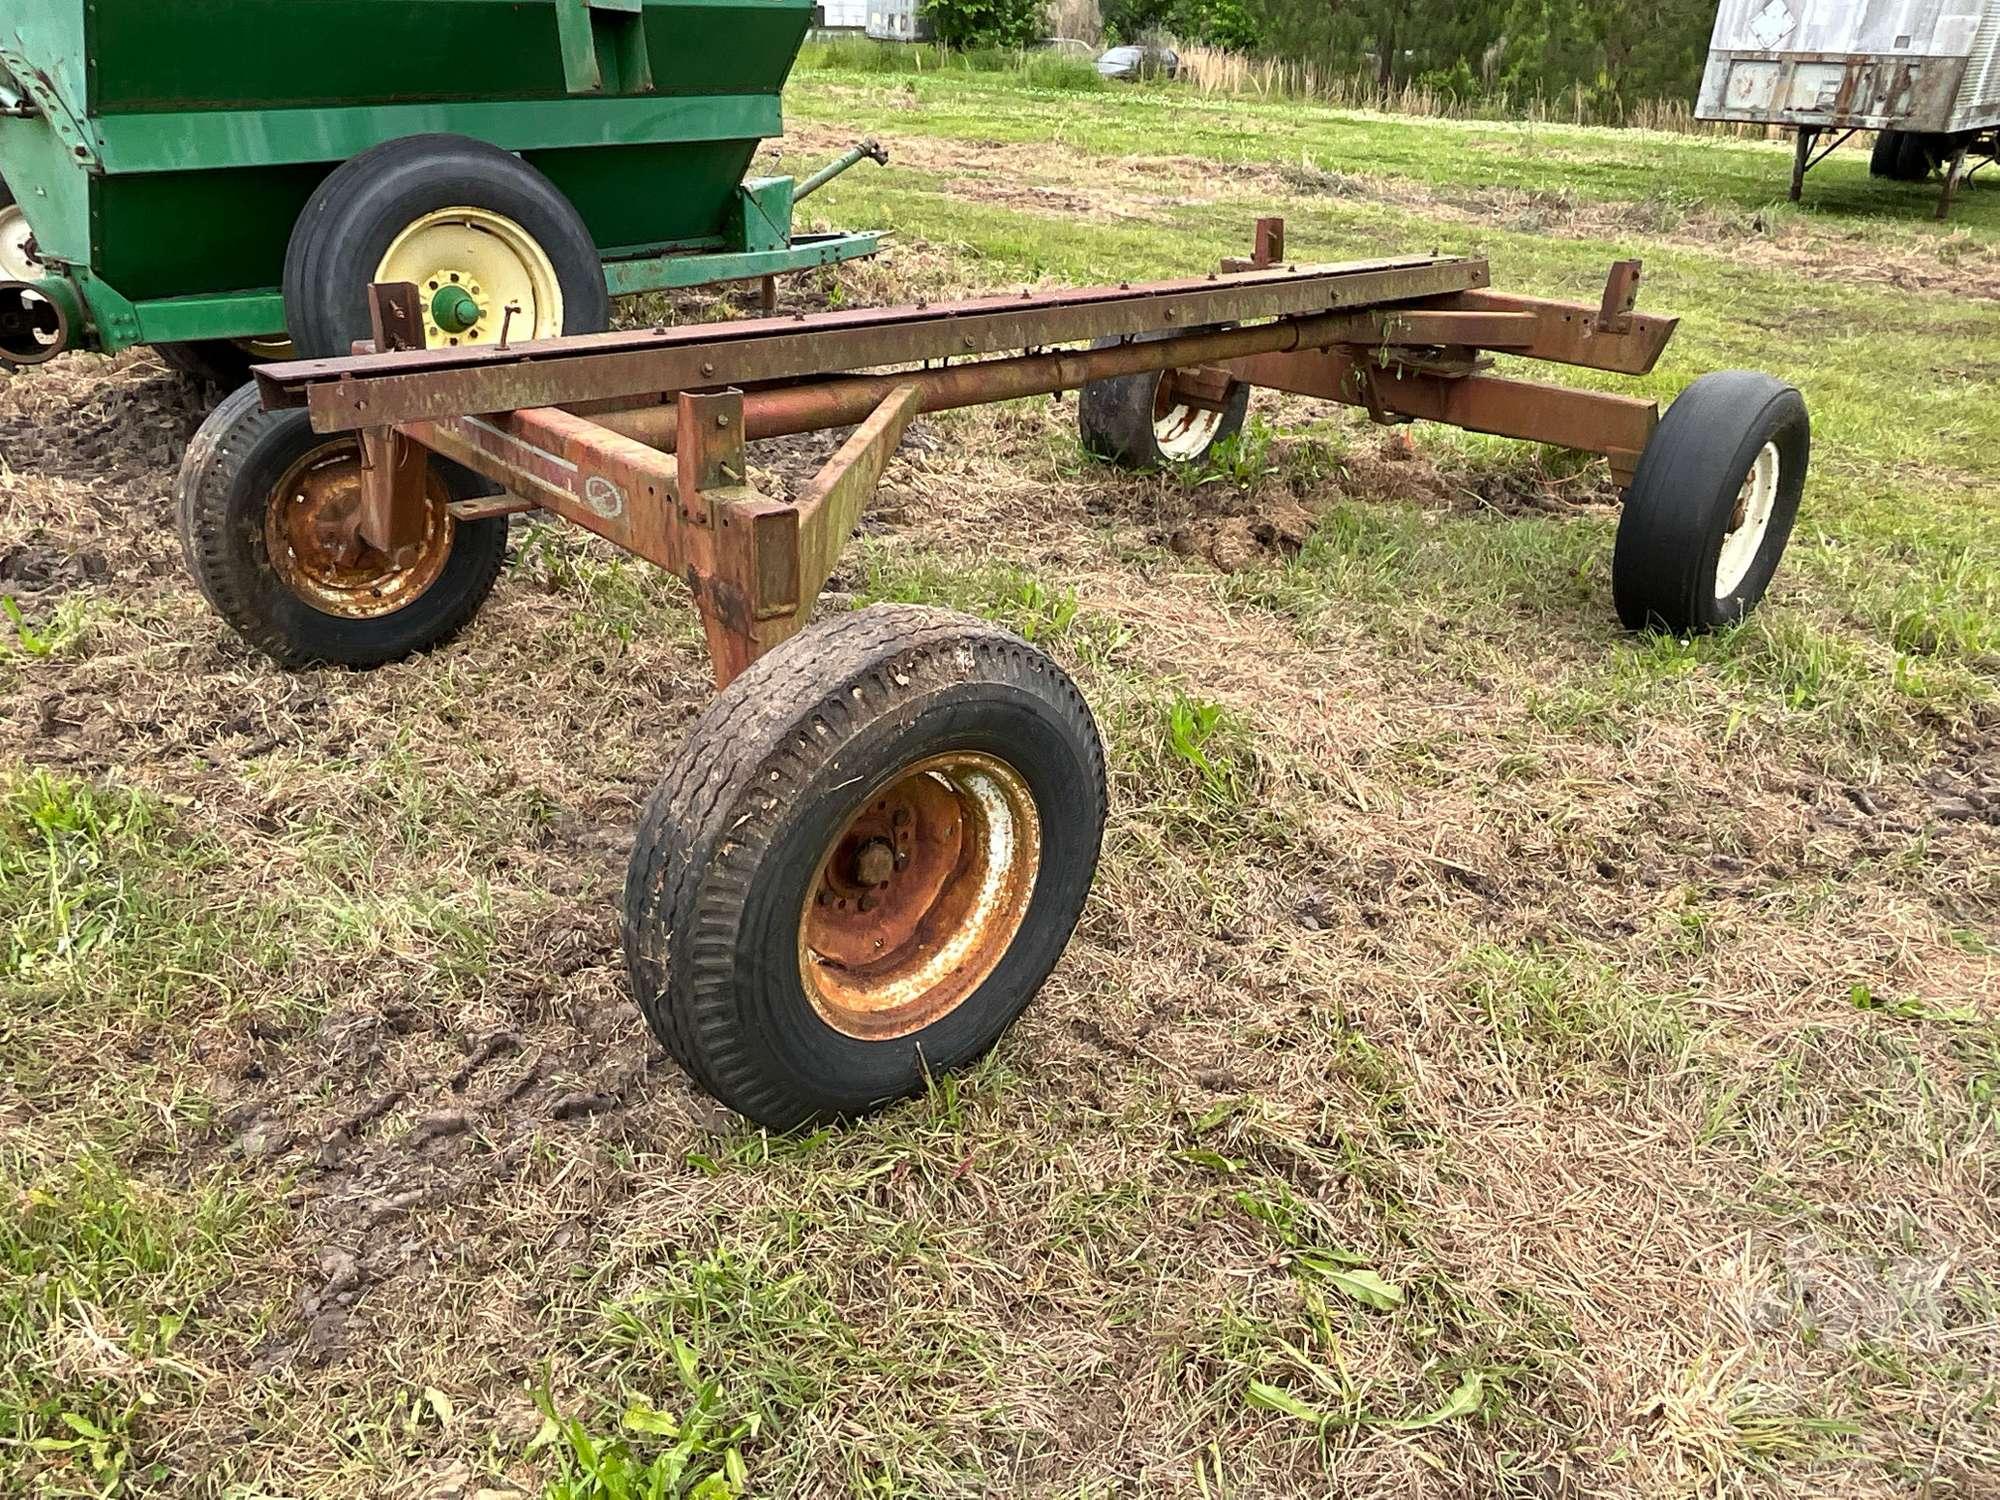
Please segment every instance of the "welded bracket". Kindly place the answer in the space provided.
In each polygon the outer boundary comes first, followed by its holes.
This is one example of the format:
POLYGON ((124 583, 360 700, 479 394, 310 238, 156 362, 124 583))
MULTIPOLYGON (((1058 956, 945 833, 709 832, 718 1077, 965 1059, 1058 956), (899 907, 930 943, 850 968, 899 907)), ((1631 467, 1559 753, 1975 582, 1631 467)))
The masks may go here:
POLYGON ((854 432, 793 504, 771 501, 743 481, 741 465, 742 404, 738 391, 716 396, 682 395, 677 443, 683 519, 695 522, 684 533, 685 577, 702 618, 718 686, 725 686, 757 659, 801 630, 922 399, 918 386, 901 385, 854 432))
POLYGON ((1221 264, 1221 271, 1231 274, 1272 268, 1283 262, 1285 255, 1285 220, 1281 217, 1261 217, 1255 222, 1251 257, 1227 257, 1221 264))
MULTIPOLYGON (((396 567, 407 566, 422 544, 428 528, 428 458, 423 448, 389 426, 364 429, 360 435, 362 453, 361 500, 354 519, 354 535, 389 558, 396 567)), ((424 348, 424 318, 420 289, 413 283, 376 284, 369 289, 375 351, 382 352, 424 348)))
MULTIPOLYGON (((0 70, 9 75, 25 97, 25 104, 30 104, 42 114, 70 156, 93 174, 102 170, 99 142, 84 118, 74 111, 58 91, 52 75, 14 47, 0 42, 0 70)), ((25 105, 17 105, 14 112, 19 114, 25 105)))
POLYGON ((1610 269, 1595 327, 1599 333, 1625 335, 1631 333, 1643 263, 1635 258, 1615 262, 1610 269))

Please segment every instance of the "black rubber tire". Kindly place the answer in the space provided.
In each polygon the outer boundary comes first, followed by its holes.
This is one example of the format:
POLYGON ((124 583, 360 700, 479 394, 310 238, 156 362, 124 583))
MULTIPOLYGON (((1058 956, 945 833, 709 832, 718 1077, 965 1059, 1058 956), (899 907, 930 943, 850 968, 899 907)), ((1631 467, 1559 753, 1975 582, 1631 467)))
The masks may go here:
POLYGON ((1940 160, 1934 146, 1935 138, 1919 133, 1904 132, 1900 140, 1894 180, 1919 184, 1928 181, 1940 160))
MULTIPOLYGON (((1082 387, 1078 408, 1081 440, 1086 452, 1124 468, 1142 472, 1157 470, 1169 461, 1160 448, 1155 422, 1155 408, 1165 371, 1155 371, 1094 381, 1082 387)), ((1239 434, 1246 418, 1252 388, 1239 381, 1233 387, 1217 430, 1200 451, 1180 460, 1197 464, 1206 459, 1216 444, 1239 434)), ((1117 339, 1098 340, 1092 347, 1108 347, 1124 341, 1117 339)), ((1164 334, 1139 335, 1136 342, 1169 336, 1164 334)))
POLYGON ((857 1116, 923 1089, 927 1077, 984 1055, 1029 1004, 1066 948, 1095 877, 1108 801, 1102 743, 1086 702, 1062 668, 1019 636, 981 620, 935 608, 878 606, 818 624, 756 663, 716 699, 696 724, 650 801, 638 831, 625 893, 624 940, 631 988, 654 1033, 707 1093, 771 1129, 857 1116), (986 752, 1012 766, 1029 788, 1042 822, 1043 853, 1025 920, 991 976, 955 1009, 910 1036, 888 1041, 860 1040, 827 1024, 806 995, 796 958, 802 909, 824 850, 885 777, 926 757, 956 749, 986 752))
POLYGON ((1710 631, 1742 620, 1763 598, 1788 543, 1806 480, 1810 456, 1810 420, 1802 395, 1794 388, 1758 371, 1723 371, 1699 377, 1672 403, 1642 454, 1624 505, 1614 550, 1613 591, 1621 621, 1631 630, 1660 629, 1681 633, 1710 631), (1715 596, 1717 565, 1745 480, 1766 444, 1776 444, 1780 467, 1772 514, 1758 551, 1739 586, 1725 598, 1715 596))
POLYGON ((257 363, 249 351, 229 340, 206 340, 202 341, 155 345, 154 350, 168 367, 198 383, 232 393, 250 380, 252 367, 257 363))
MULTIPOLYGON (((320 664, 371 669, 449 641, 473 618, 492 590, 505 558, 508 524, 504 517, 457 523, 444 569, 430 587, 401 611, 367 620, 326 614, 295 593, 271 567, 262 524, 270 493, 297 461, 332 440, 315 433, 302 410, 264 411, 254 384, 238 390, 219 405, 191 442, 177 480, 179 526, 186 565, 216 613, 251 645, 290 669, 320 664)), ((451 466, 440 471, 455 499, 478 493, 451 466)))
POLYGON ((1892 130, 1879 131, 1871 151, 1870 174, 1877 178, 1899 181, 1921 181, 1929 174, 1929 164, 1916 152, 1916 169, 1913 176, 1911 166, 1912 148, 1918 144, 1917 137, 1907 132, 1892 130))
POLYGON ((342 357, 373 332, 367 292, 394 237, 425 214, 455 206, 481 207, 507 216, 531 235, 549 257, 563 290, 565 334, 599 332, 609 327, 610 307, 601 258, 588 228, 574 206, 543 174, 506 150, 468 137, 434 133, 386 142, 345 162, 323 181, 294 226, 286 259, 283 288, 290 334, 300 358, 342 357))

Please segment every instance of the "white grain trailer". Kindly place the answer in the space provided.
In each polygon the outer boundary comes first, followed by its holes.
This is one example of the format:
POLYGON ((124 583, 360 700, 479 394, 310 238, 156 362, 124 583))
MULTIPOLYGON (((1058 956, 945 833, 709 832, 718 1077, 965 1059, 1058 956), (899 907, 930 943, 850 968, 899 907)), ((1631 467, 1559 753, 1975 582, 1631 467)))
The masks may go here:
POLYGON ((1790 197, 1799 200, 1807 172, 1860 130, 1878 131, 1870 166, 1875 176, 1916 182, 1942 172, 1944 186, 1937 216, 1945 217, 1955 190, 1974 172, 2000 158, 2000 0, 1724 0, 1719 9, 1696 113, 1700 119, 1787 128, 1798 134, 1790 197))

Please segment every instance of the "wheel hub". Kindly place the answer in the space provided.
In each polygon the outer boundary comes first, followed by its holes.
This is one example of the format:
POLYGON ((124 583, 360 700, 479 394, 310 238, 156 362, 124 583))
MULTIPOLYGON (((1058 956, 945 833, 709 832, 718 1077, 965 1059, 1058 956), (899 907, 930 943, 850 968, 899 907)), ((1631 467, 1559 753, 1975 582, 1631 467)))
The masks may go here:
POLYGON ((1229 389, 1209 390, 1202 377, 1207 372, 1171 370, 1161 375, 1154 404, 1154 436, 1161 454, 1171 461, 1194 461, 1207 451, 1221 428, 1229 389))
POLYGON ((1776 443, 1766 443, 1756 456, 1735 500, 1717 559, 1714 589, 1717 599, 1731 598, 1751 572, 1768 531, 1781 486, 1782 462, 1776 443))
POLYGON ((426 530, 410 561, 400 568, 362 538, 357 527, 362 503, 359 450, 349 441, 318 450, 295 465, 269 495, 265 521, 266 553, 275 572, 292 592, 323 613, 354 619, 376 618, 406 608, 435 583, 449 557, 455 529, 447 494, 434 471, 428 477, 426 530))
POLYGON ((428 282, 433 291, 429 311, 430 327, 447 335, 467 333, 479 322, 486 310, 477 299, 477 285, 467 286, 459 278, 458 273, 444 273, 448 279, 441 285, 436 276, 428 282))
POLYGON ((799 961, 806 991, 824 1021, 850 1036, 877 1041, 910 1034, 949 1014, 984 982, 1012 942, 1026 916, 1040 859, 1041 836, 1032 796, 1017 774, 993 757, 958 752, 921 762, 880 790, 846 823, 821 861, 802 917, 799 961))
POLYGON ((564 304, 560 279, 551 258, 536 239, 517 222, 492 210, 468 206, 442 209, 424 215, 400 232, 383 256, 375 281, 416 284, 423 299, 426 343, 430 348, 499 341, 503 334, 521 340, 558 336, 564 329, 564 304))

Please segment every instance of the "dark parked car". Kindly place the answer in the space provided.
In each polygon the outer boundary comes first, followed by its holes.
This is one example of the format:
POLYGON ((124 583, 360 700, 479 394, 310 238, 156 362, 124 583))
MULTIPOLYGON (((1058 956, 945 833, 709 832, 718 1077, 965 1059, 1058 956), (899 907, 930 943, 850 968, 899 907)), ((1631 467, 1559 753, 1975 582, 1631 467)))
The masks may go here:
POLYGON ((1108 78, 1130 80, 1162 78, 1171 79, 1178 75, 1179 55, 1168 47, 1128 45, 1111 48, 1099 56, 1096 62, 1097 72, 1108 78))

